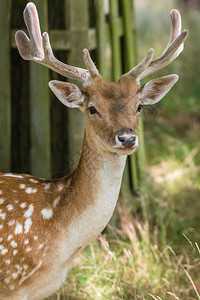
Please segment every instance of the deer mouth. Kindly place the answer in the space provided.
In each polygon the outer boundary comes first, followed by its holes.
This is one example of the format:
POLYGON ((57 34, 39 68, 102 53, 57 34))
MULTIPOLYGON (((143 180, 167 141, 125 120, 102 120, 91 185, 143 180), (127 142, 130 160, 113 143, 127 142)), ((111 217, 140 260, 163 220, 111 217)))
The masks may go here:
POLYGON ((115 153, 117 153, 119 155, 130 155, 134 153, 132 152, 135 152, 138 146, 133 146, 131 147, 121 147, 115 148, 115 153))

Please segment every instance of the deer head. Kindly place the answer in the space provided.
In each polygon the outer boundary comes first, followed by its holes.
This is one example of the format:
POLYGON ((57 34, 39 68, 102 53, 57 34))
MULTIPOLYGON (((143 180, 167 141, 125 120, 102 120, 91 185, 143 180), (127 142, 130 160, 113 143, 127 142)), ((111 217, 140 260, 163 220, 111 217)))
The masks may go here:
POLYGON ((23 31, 16 32, 16 42, 20 53, 23 58, 27 60, 31 60, 44 65, 66 77, 80 81, 83 86, 83 91, 76 85, 71 83, 58 81, 50 81, 49 85, 51 89, 60 101, 66 106, 72 108, 79 108, 86 116, 86 133, 87 139, 91 146, 108 152, 122 154, 130 154, 135 150, 138 145, 138 139, 136 132, 139 121, 140 113, 143 105, 151 105, 160 101, 178 80, 178 76, 174 74, 151 80, 140 87, 140 80, 157 71, 163 68, 174 60, 183 51, 183 44, 187 36, 187 30, 181 31, 181 16, 177 10, 172 10, 171 15, 171 32, 169 41, 167 46, 161 55, 157 58, 153 60, 154 50, 150 49, 144 59, 135 67, 127 73, 121 76, 117 82, 105 83, 92 60, 87 49, 83 49, 83 58, 86 69, 79 68, 65 64, 59 61, 54 57, 50 43, 48 33, 41 34, 38 16, 36 8, 33 3, 29 3, 26 7, 24 13, 24 17, 30 36, 30 40, 23 31))

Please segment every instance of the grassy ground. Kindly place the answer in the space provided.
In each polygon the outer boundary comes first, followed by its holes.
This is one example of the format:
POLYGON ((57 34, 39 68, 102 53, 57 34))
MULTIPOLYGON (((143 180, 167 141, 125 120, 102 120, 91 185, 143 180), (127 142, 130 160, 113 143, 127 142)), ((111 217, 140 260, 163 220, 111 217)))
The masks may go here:
MULTIPOLYGON (((164 100, 153 108, 144 109, 145 123, 145 138, 148 168, 148 183, 141 191, 140 196, 131 199, 137 203, 137 212, 129 212, 119 203, 118 207, 120 218, 118 229, 109 227, 107 231, 99 239, 85 249, 77 258, 69 272, 66 284, 59 292, 63 299, 173 299, 178 300, 200 299, 200 211, 199 207, 200 191, 200 141, 199 137, 200 131, 200 119, 199 115, 200 103, 200 77, 199 42, 200 14, 196 12, 185 14, 185 27, 189 27, 190 35, 183 54, 175 63, 162 73, 162 75, 177 72, 181 77, 178 83, 164 100), (145 214, 141 212, 141 199, 145 205, 145 214), (146 215, 145 219, 141 215, 146 215)), ((143 38, 139 43, 141 49, 147 49, 152 45, 158 53, 161 47, 156 41, 151 45, 152 30, 157 32, 157 39, 166 41, 166 37, 154 23, 155 18, 152 14, 160 15, 164 22, 168 22, 164 14, 158 14, 158 11, 148 10, 148 15, 152 20, 141 21, 139 32, 143 38), (145 21, 153 27, 145 26, 145 21)), ((145 54, 145 50, 140 54, 141 58, 145 54)))

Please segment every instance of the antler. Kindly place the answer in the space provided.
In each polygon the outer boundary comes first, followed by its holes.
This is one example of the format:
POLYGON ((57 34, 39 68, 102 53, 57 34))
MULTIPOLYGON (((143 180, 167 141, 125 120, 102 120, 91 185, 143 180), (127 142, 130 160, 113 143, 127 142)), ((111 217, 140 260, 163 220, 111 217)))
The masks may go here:
POLYGON ((133 76, 140 80, 157 71, 163 68, 173 61, 183 50, 184 47, 183 44, 188 34, 188 31, 186 30, 181 31, 181 16, 177 9, 173 9, 170 14, 171 18, 171 29, 170 38, 166 48, 165 49, 161 55, 157 58, 153 60, 152 61, 154 51, 151 48, 148 52, 145 58, 135 67, 126 74, 132 76, 133 76))
POLYGON ((55 57, 52 50, 49 39, 49 36, 47 32, 45 32, 41 35, 40 25, 37 10, 35 4, 30 2, 27 5, 23 13, 25 22, 30 36, 30 40, 27 36, 24 31, 17 31, 15 37, 16 42, 19 52, 23 59, 28 60, 32 60, 40 64, 44 65, 62 75, 69 78, 74 79, 86 84, 99 74, 97 69, 93 62, 87 49, 83 49, 84 53, 83 58, 87 69, 84 69, 68 65, 61 62, 57 59, 55 57))

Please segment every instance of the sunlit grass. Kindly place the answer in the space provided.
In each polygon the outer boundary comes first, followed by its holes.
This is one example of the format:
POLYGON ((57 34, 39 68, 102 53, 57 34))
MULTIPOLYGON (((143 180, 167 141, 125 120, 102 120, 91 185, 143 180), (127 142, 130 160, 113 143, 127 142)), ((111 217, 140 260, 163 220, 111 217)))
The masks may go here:
POLYGON ((200 267, 200 251, 199 247, 200 239, 200 233, 195 227, 189 227, 195 224, 194 219, 199 217, 198 204, 194 195, 194 199, 188 203, 187 193, 184 195, 184 191, 190 188, 195 188, 195 176, 193 172, 186 172, 188 167, 183 165, 176 161, 170 160, 163 162, 149 169, 149 173, 154 182, 154 190, 149 193, 150 198, 154 196, 156 198, 150 200, 147 206, 147 210, 153 214, 149 216, 149 221, 145 222, 128 213, 126 210, 118 206, 120 219, 119 229, 114 228, 109 226, 108 237, 105 234, 100 236, 99 240, 88 247, 82 252, 76 260, 73 267, 70 271, 65 285, 62 290, 65 295, 69 295, 83 299, 166 299, 199 299, 200 287, 199 277, 200 267), (183 199, 178 199, 178 193, 183 193, 183 199), (153 211, 150 210, 153 203, 153 211))
POLYGON ((120 210, 121 220, 121 230, 109 229, 114 231, 115 238, 107 240, 106 235, 101 235, 98 240, 83 251, 76 260, 73 268, 69 271, 66 286, 62 288, 62 292, 69 295, 79 297, 82 299, 176 299, 195 299, 198 295, 198 273, 200 270, 200 262, 199 247, 197 243, 190 249, 193 255, 188 255, 186 250, 190 245, 185 237, 181 237, 185 243, 185 248, 182 253, 176 254, 172 247, 167 245, 161 249, 158 244, 158 233, 156 229, 149 233, 149 225, 133 220, 124 212, 120 210))

